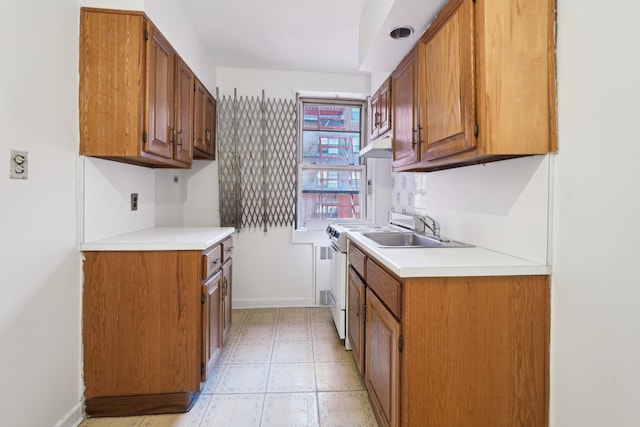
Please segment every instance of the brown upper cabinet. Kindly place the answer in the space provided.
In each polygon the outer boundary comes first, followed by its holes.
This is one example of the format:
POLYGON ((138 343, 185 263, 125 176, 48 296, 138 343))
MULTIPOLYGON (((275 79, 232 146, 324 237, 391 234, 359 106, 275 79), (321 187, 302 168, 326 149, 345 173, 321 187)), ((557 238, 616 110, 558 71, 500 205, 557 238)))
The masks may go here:
POLYGON ((142 12, 87 8, 82 8, 80 18, 80 93, 79 97, 80 131, 80 154, 151 167, 189 168, 193 158, 195 91, 195 75, 159 31, 142 12))
POLYGON ((216 107, 216 99, 211 95, 200 81, 196 79, 195 89, 194 120, 193 146, 194 150, 194 158, 199 158, 215 160, 215 129, 216 107))
MULTIPOLYGON (((396 140, 404 157, 394 158, 394 170, 434 170, 527 155, 550 153, 557 150, 556 105, 555 23, 555 0, 531 0, 522 8, 518 3, 499 0, 451 0, 443 9, 415 46, 418 102, 416 122, 412 130, 416 135, 412 141, 414 154, 410 161, 403 161, 407 147, 405 136, 396 134, 396 140)), ((407 107, 394 104, 395 125, 399 125, 398 113, 407 107)))
POLYGON ((389 77, 370 98, 370 114, 371 132, 370 137, 372 140, 386 134, 391 128, 392 123, 391 92, 391 80, 389 77))
POLYGON ((422 128, 420 122, 420 111, 418 87, 418 64, 417 55, 418 51, 415 47, 401 62, 394 71, 391 77, 393 89, 392 96, 392 102, 394 113, 393 140, 392 149, 392 162, 394 168, 405 168, 415 164, 420 160, 419 139, 422 134, 422 128))

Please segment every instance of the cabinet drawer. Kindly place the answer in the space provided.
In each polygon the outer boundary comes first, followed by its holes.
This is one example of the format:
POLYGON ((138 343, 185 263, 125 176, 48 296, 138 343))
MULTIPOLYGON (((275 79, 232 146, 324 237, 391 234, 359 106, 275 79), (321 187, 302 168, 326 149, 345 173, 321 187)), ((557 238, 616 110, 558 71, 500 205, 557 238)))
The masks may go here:
POLYGON ((399 319, 401 318, 401 284, 388 273, 371 260, 368 260, 366 269, 367 271, 367 278, 366 283, 391 312, 399 319))
POLYGON ((366 263, 367 259, 365 254, 361 250, 351 243, 349 243, 348 252, 349 253, 348 258, 349 263, 354 269, 362 278, 366 280, 366 263))
POLYGON ((231 258, 233 250, 233 241, 232 237, 229 237, 223 241, 222 244, 222 261, 223 263, 227 261, 227 260, 231 258))
POLYGON ((219 269, 222 264, 222 245, 216 245, 206 250, 203 254, 202 277, 203 280, 209 277, 219 269))

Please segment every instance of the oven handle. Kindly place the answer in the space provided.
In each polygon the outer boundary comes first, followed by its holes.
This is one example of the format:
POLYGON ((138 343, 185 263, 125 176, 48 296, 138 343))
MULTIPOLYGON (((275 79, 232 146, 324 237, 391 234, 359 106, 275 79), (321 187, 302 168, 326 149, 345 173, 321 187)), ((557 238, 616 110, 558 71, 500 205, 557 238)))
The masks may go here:
POLYGON ((343 253, 337 245, 333 242, 332 241, 330 247, 332 248, 334 252, 341 253, 343 253))

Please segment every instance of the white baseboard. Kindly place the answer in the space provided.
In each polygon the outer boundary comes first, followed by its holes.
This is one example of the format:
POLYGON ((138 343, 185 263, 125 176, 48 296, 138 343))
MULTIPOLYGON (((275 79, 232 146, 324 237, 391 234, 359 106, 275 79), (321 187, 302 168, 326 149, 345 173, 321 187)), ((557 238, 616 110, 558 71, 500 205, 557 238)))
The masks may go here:
POLYGON ((56 423, 54 427, 76 427, 83 421, 84 417, 84 406, 82 401, 79 402, 71 409, 56 423))
POLYGON ((314 298, 279 299, 241 299, 233 298, 233 308, 260 308, 283 307, 312 307, 316 306, 314 298))

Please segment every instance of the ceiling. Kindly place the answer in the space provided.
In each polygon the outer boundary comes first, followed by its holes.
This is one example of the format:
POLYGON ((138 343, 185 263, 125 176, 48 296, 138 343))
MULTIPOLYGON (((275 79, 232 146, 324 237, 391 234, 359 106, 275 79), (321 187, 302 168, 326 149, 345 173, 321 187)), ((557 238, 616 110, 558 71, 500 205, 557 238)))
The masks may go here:
POLYGON ((220 67, 251 68, 281 70, 351 73, 390 72, 411 47, 446 1, 443 0, 178 0, 189 19, 220 67), (389 30, 402 25, 408 25, 417 30, 412 37, 404 41, 393 40, 388 36, 389 30))

